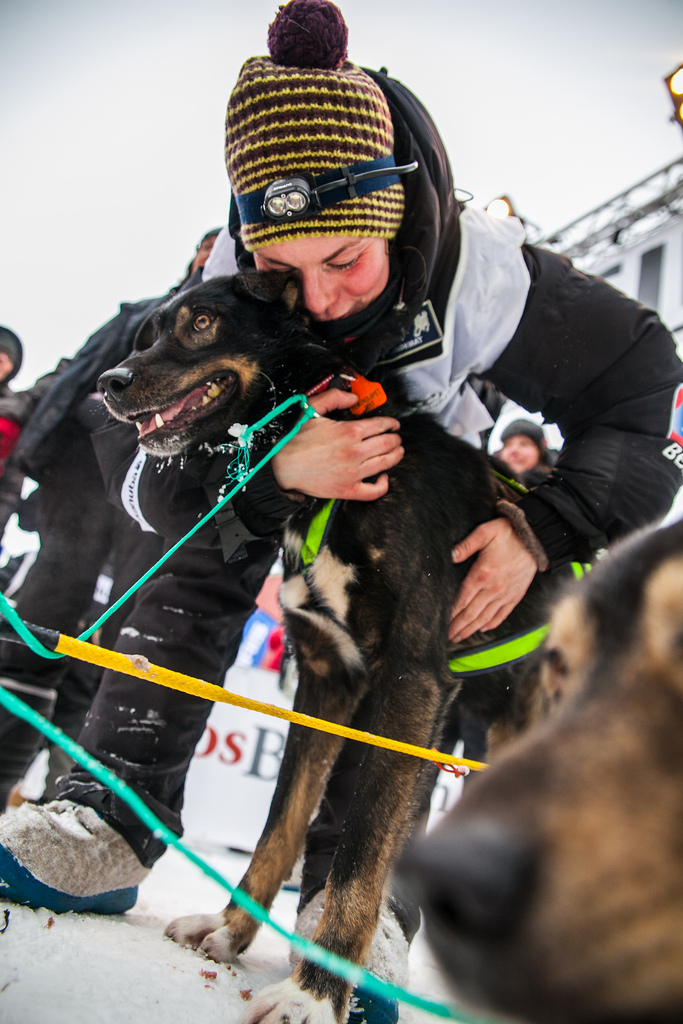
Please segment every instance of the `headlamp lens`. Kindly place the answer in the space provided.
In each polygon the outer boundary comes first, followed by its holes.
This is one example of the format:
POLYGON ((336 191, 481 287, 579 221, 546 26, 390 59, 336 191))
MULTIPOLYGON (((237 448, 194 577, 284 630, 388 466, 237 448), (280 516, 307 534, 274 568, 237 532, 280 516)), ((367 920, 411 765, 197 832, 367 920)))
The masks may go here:
POLYGON ((301 191, 293 191, 286 195, 286 202, 287 210, 294 213, 302 212, 308 206, 308 198, 301 191))
POLYGON ((286 214, 286 200, 284 196, 271 196, 265 203, 266 212, 272 217, 279 218, 286 214))

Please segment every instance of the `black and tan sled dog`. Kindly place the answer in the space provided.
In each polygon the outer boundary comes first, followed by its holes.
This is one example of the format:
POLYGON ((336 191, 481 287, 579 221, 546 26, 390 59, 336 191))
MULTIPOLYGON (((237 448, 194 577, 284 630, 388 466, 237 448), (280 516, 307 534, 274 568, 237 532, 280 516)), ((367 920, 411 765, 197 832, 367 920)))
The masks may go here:
POLYGON ((547 719, 506 749, 487 772, 475 779, 447 821, 406 855, 404 869, 420 893, 427 918, 427 933, 456 994, 490 1020, 491 1015, 538 1024, 673 1024, 683 1021, 683 522, 630 539, 601 560, 580 587, 572 588, 557 604, 540 662, 540 687, 534 695, 552 709, 547 719))
MULTIPOLYGON (((448 618, 469 565, 453 565, 451 549, 478 525, 495 517, 498 486, 484 454, 447 434, 430 416, 411 411, 399 393, 377 412, 401 416, 405 457, 390 473, 389 493, 374 502, 340 501, 328 526, 326 544, 304 575, 299 556, 311 519, 324 503, 313 498, 296 505, 284 531, 285 575, 280 598, 299 669, 296 711, 349 725, 362 698, 373 705, 371 732, 428 748, 437 747, 446 706, 456 697, 503 733, 507 727, 514 668, 462 681, 449 670, 448 618)), ((139 423, 142 448, 157 456, 169 456, 205 442, 228 441, 230 425, 255 423, 289 395, 306 392, 347 365, 350 354, 327 351, 296 311, 296 283, 283 275, 253 274, 213 280, 179 295, 154 313, 137 342, 138 351, 99 380, 109 408, 118 419, 139 423)), ((377 925, 389 872, 410 830, 436 769, 421 759, 367 746, 360 779, 327 884, 324 911, 314 941, 355 962, 364 963, 377 925)), ((267 909, 293 868, 342 740, 324 733, 292 725, 268 820, 241 886, 267 909)), ((287 982, 267 990, 249 1006, 248 1021, 331 1024, 345 1020, 349 996, 347 984, 304 959, 287 982)), ((214 959, 227 962, 250 945, 258 926, 245 912, 231 904, 222 914, 179 919, 168 931, 177 941, 197 947, 214 959)), ((551 578, 539 573, 525 600, 487 642, 541 625, 551 578)), ((286 415, 268 429, 267 442, 290 429, 286 415)), ((474 637, 465 646, 482 645, 483 639, 474 637)))

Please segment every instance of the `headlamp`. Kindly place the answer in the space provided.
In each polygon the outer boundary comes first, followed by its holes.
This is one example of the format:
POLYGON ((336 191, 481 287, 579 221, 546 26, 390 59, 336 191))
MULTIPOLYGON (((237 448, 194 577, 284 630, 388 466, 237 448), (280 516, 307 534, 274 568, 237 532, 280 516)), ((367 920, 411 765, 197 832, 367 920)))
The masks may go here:
POLYGON ((267 187, 263 201, 262 212, 267 219, 277 222, 301 217, 307 214, 311 205, 314 188, 310 182, 302 177, 296 176, 288 179, 278 179, 267 187))
POLYGON ((328 206, 397 184, 401 175, 414 171, 418 165, 417 161, 401 166, 395 166, 392 156, 347 167, 342 167, 316 177, 306 172, 272 182, 264 191, 236 197, 242 223, 272 222, 281 223, 315 215, 328 206))

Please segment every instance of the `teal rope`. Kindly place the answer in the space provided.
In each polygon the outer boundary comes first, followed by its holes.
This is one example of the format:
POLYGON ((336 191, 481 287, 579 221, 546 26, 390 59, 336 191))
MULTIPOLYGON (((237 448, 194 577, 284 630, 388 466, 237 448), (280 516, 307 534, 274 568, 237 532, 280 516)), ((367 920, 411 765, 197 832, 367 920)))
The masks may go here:
MULTIPOLYGON (((238 439, 237 480, 235 485, 189 532, 174 545, 132 586, 87 629, 77 639, 87 641, 104 622, 120 608, 177 550, 203 526, 276 454, 296 435, 305 423, 317 414, 304 395, 299 394, 290 397, 253 425, 245 428, 238 439), (255 467, 249 469, 249 442, 252 435, 296 403, 302 404, 302 416, 293 427, 260 461, 255 467), (241 460, 238 453, 243 453, 241 460)), ((0 592, 0 611, 31 650, 44 658, 57 659, 65 656, 51 651, 33 636, 4 595, 0 592)))
POLYGON ((299 935, 289 932, 272 920, 265 909, 240 888, 231 886, 224 877, 184 844, 176 834, 166 827, 129 786, 62 731, 9 691, 0 685, 0 702, 8 711, 32 725, 51 741, 61 747, 67 754, 125 802, 158 839, 173 847, 194 864, 207 876, 229 892, 233 901, 258 921, 266 924, 283 937, 305 957, 351 984, 373 995, 401 1001, 439 1017, 463 1024, 486 1024, 446 1005, 428 1000, 375 977, 363 968, 334 954, 299 935))

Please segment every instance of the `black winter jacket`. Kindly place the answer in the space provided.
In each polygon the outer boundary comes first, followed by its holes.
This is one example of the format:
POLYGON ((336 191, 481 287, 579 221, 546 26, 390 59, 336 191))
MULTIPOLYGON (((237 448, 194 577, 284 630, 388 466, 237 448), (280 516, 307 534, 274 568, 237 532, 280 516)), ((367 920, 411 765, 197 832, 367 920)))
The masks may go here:
POLYGON ((45 468, 53 458, 56 446, 60 443, 56 430, 66 417, 87 395, 95 390, 98 377, 106 370, 118 364, 131 353, 136 332, 151 311, 171 296, 173 292, 165 296, 133 303, 123 303, 118 314, 92 335, 75 356, 69 360, 62 360, 56 370, 37 381, 33 388, 22 394, 33 405, 13 455, 13 460, 25 474, 39 481, 45 468))

